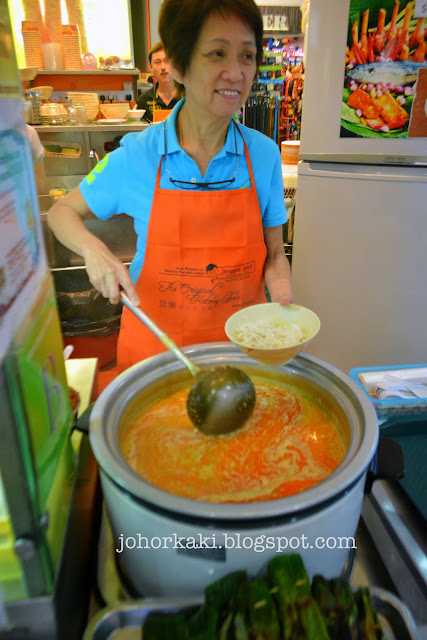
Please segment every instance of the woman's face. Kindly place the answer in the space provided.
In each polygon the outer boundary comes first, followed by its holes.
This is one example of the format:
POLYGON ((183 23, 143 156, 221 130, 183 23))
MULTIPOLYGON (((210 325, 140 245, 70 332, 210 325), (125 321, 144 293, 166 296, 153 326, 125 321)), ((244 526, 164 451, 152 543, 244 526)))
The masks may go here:
POLYGON ((223 17, 218 12, 213 12, 206 20, 200 32, 199 38, 185 75, 175 78, 185 86, 186 103, 201 110, 201 116, 230 117, 237 112, 247 99, 256 73, 256 46, 254 34, 247 25, 231 13, 223 17))

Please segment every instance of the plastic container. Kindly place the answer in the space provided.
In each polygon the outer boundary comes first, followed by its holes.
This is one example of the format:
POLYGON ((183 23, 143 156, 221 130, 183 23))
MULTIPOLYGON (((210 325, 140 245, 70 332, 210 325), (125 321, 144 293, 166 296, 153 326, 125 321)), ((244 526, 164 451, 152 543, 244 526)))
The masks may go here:
POLYGON ((61 43, 50 42, 42 44, 43 57, 44 65, 45 70, 63 70, 64 68, 62 49, 61 43))
POLYGON ((281 151, 282 163, 289 164, 298 164, 299 159, 299 155, 300 141, 293 141, 290 140, 286 141, 281 141, 281 151))
POLYGON ((383 366, 351 369, 349 373, 350 377, 360 386, 370 399, 380 420, 398 416, 427 415, 427 399, 413 398, 387 398, 381 400, 375 397, 376 381, 380 381, 387 372, 395 375, 399 371, 404 371, 406 375, 401 379, 415 380, 418 374, 423 373, 427 366, 427 364, 412 364, 407 365, 383 366))
POLYGON ((49 194, 54 200, 54 201, 59 199, 63 197, 66 193, 67 191, 65 187, 55 187, 49 190, 49 194))

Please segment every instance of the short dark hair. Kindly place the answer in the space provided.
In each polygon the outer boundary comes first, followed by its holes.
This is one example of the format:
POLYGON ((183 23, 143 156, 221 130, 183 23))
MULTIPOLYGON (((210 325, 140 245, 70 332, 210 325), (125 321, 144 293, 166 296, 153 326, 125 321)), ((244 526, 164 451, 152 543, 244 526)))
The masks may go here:
POLYGON ((148 55, 149 61, 150 65, 151 64, 152 58, 153 55, 159 51, 163 50, 164 51, 165 51, 165 47, 163 43, 159 41, 151 48, 148 55))
POLYGON ((224 16, 231 14, 241 19, 254 33, 257 52, 256 61, 258 66, 262 63, 263 55, 263 22, 260 10, 254 0, 164 0, 161 6, 159 21, 159 32, 165 47, 165 51, 180 74, 185 75, 187 70, 204 22, 211 13, 215 11, 224 16))

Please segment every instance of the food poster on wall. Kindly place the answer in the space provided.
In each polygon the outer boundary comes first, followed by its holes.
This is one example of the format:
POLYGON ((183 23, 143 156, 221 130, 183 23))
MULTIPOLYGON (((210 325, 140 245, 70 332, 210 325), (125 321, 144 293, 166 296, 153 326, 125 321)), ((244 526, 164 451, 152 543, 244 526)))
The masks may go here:
POLYGON ((427 27, 427 2, 421 3, 416 0, 350 0, 342 109, 341 114, 341 137, 383 138, 427 137, 427 93, 424 80, 418 82, 427 69, 426 47, 427 27))

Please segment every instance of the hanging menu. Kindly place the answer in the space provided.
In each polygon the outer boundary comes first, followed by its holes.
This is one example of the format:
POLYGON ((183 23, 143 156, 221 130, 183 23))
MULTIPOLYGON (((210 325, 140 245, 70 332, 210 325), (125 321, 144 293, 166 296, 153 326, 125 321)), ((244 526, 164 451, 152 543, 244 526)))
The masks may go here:
POLYGON ((25 311, 35 297, 38 285, 47 269, 47 265, 37 204, 31 155, 21 114, 21 101, 0 99, 1 106, 0 127, 0 331, 1 335, 0 348, 0 361, 1 361, 19 324, 19 319, 25 315, 25 311), (15 123, 15 127, 8 127, 5 121, 9 118, 12 122, 13 115, 20 114, 21 123, 15 123))

